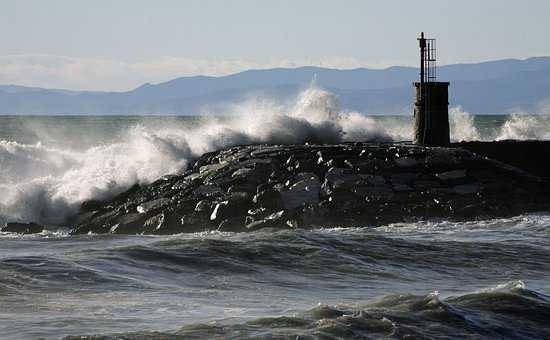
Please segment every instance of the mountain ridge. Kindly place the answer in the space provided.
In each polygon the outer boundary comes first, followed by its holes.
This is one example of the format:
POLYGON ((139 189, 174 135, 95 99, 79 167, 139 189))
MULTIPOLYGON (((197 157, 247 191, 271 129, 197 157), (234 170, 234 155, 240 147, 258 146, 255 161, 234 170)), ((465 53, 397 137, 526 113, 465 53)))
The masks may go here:
MULTIPOLYGON (((201 76, 181 77, 157 84, 147 83, 128 91, 114 92, 92 91, 79 91, 10 85, 0 85, 0 114, 174 114, 191 115, 203 113, 206 107, 218 107, 221 111, 224 105, 241 101, 252 93, 259 93, 283 100, 288 98, 315 80, 318 85, 335 93, 339 98, 343 108, 370 114, 401 114, 410 112, 414 93, 412 84, 418 76, 418 69, 413 67, 393 66, 383 69, 358 68, 345 70, 331 69, 313 66, 304 66, 296 68, 276 68, 260 70, 248 70, 225 76, 201 76)), ((550 61, 550 57, 535 57, 526 59, 505 59, 475 63, 446 65, 438 68, 438 79, 451 82, 450 99, 452 106, 461 106, 473 112, 486 113, 503 112, 516 109, 533 110, 550 96, 550 61)))

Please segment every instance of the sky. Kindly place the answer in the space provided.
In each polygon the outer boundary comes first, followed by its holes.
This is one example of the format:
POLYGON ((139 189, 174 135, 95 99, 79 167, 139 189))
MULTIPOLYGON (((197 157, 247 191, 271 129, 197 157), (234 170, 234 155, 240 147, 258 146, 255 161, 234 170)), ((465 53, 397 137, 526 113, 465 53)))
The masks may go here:
POLYGON ((263 0, 0 0, 0 84, 10 84, 81 90, 99 90, 120 91, 129 90, 147 82, 156 83, 182 76, 201 75, 225 75, 253 68, 292 67, 311 65, 336 68, 352 68, 361 67, 382 68, 395 65, 415 66, 418 58, 417 35, 424 30, 429 37, 437 38, 439 64, 464 63, 509 58, 522 58, 550 55, 550 0, 416 0, 263 0))

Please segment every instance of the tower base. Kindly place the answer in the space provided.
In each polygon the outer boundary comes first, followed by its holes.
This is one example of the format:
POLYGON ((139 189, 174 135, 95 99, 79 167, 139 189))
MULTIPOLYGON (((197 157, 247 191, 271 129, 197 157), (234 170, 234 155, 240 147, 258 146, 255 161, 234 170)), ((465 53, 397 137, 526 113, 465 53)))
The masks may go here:
POLYGON ((449 82, 427 82, 423 84, 416 82, 414 84, 416 88, 416 98, 414 110, 414 123, 413 140, 414 144, 430 146, 445 146, 450 144, 450 136, 448 112, 448 90, 449 82))

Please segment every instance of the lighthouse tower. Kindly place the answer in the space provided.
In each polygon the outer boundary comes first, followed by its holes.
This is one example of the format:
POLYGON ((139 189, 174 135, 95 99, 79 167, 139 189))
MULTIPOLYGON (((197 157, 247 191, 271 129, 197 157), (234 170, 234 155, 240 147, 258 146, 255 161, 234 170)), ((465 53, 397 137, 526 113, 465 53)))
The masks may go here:
POLYGON ((414 108, 414 130, 413 140, 414 144, 429 146, 444 146, 450 143, 448 112, 448 92, 449 82, 438 82, 436 79, 436 43, 435 39, 426 39, 423 32, 418 40, 420 48, 420 81, 414 83, 416 90, 416 98, 414 108))

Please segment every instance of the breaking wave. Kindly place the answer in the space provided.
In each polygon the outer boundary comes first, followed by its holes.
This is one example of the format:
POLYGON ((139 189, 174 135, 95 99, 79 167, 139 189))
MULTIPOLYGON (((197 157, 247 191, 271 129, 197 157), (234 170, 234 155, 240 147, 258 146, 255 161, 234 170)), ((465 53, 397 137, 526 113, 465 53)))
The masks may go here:
POLYGON ((389 225, 376 228, 344 228, 283 230, 265 229, 250 233, 206 232, 165 236, 125 235, 0 235, 0 303, 3 312, 2 339, 41 338, 54 340, 70 334, 69 339, 364 339, 394 338, 543 339, 550 337, 550 302, 547 279, 550 268, 550 245, 547 235, 550 215, 545 213, 467 222, 463 225, 447 221, 422 221, 389 225))
MULTIPOLYGON (((550 315, 550 297, 528 289, 522 281, 513 281, 473 293, 442 299, 437 292, 424 295, 403 294, 399 295, 391 295, 365 305, 357 306, 342 305, 332 306, 321 304, 305 312, 290 315, 260 318, 239 324, 232 324, 212 322, 186 325, 173 333, 151 332, 138 332, 101 336, 102 339, 190 339, 211 338, 244 339, 270 338, 293 339, 366 339, 444 338, 513 339, 541 339, 550 336, 547 319, 550 315)), ((97 336, 74 336, 66 339, 96 339, 97 336)))
POLYGON ((550 115, 546 114, 536 115, 531 115, 523 113, 513 113, 504 124, 495 139, 498 140, 514 139, 519 140, 550 140, 550 115))
POLYGON ((451 140, 456 142, 465 141, 481 140, 480 134, 474 123, 474 117, 469 113, 463 110, 462 107, 454 107, 449 110, 449 122, 450 128, 451 140))
MULTIPOLYGON (((166 125, 153 127, 136 123, 110 142, 98 137, 92 146, 84 147, 82 142, 97 131, 81 131, 82 140, 59 143, 65 136, 59 136, 55 145, 40 142, 32 144, 13 141, 0 140, 0 225, 8 220, 30 221, 58 225, 77 209, 83 201, 90 199, 102 199, 118 194, 136 183, 148 183, 164 175, 184 171, 194 159, 206 152, 233 145, 260 143, 292 144, 297 143, 336 143, 348 141, 397 141, 410 140, 412 135, 410 116, 386 117, 366 116, 358 112, 342 110, 335 95, 312 84, 297 95, 293 101, 285 103, 262 97, 256 97, 228 107, 225 117, 208 118, 197 125, 182 126, 166 125)), ((512 115, 499 130, 495 128, 491 133, 480 133, 472 115, 458 107, 450 110, 451 140, 456 141, 489 139, 550 139, 550 123, 547 116, 512 115)))
POLYGON ((522 113, 512 113, 502 122, 492 122, 482 130, 477 126, 485 124, 477 124, 473 115, 464 110, 459 106, 449 109, 449 117, 451 140, 455 142, 466 141, 519 140, 550 140, 550 114, 544 111, 536 114, 522 113))
POLYGON ((136 183, 147 183, 163 175, 184 171, 192 160, 206 152, 233 145, 256 143, 335 143, 354 140, 391 141, 391 136, 376 121, 357 112, 345 112, 340 109, 336 95, 311 85, 296 97, 295 101, 287 105, 260 98, 232 106, 229 113, 235 118, 213 119, 198 126, 186 128, 165 127, 152 129, 142 125, 134 126, 116 141, 91 147, 82 151, 68 145, 62 148, 38 144, 23 144, 13 141, 0 140, 0 167, 2 171, 0 178, 0 220, 34 221, 47 224, 59 224, 79 207, 80 203, 89 199, 101 199, 121 192, 136 183))

